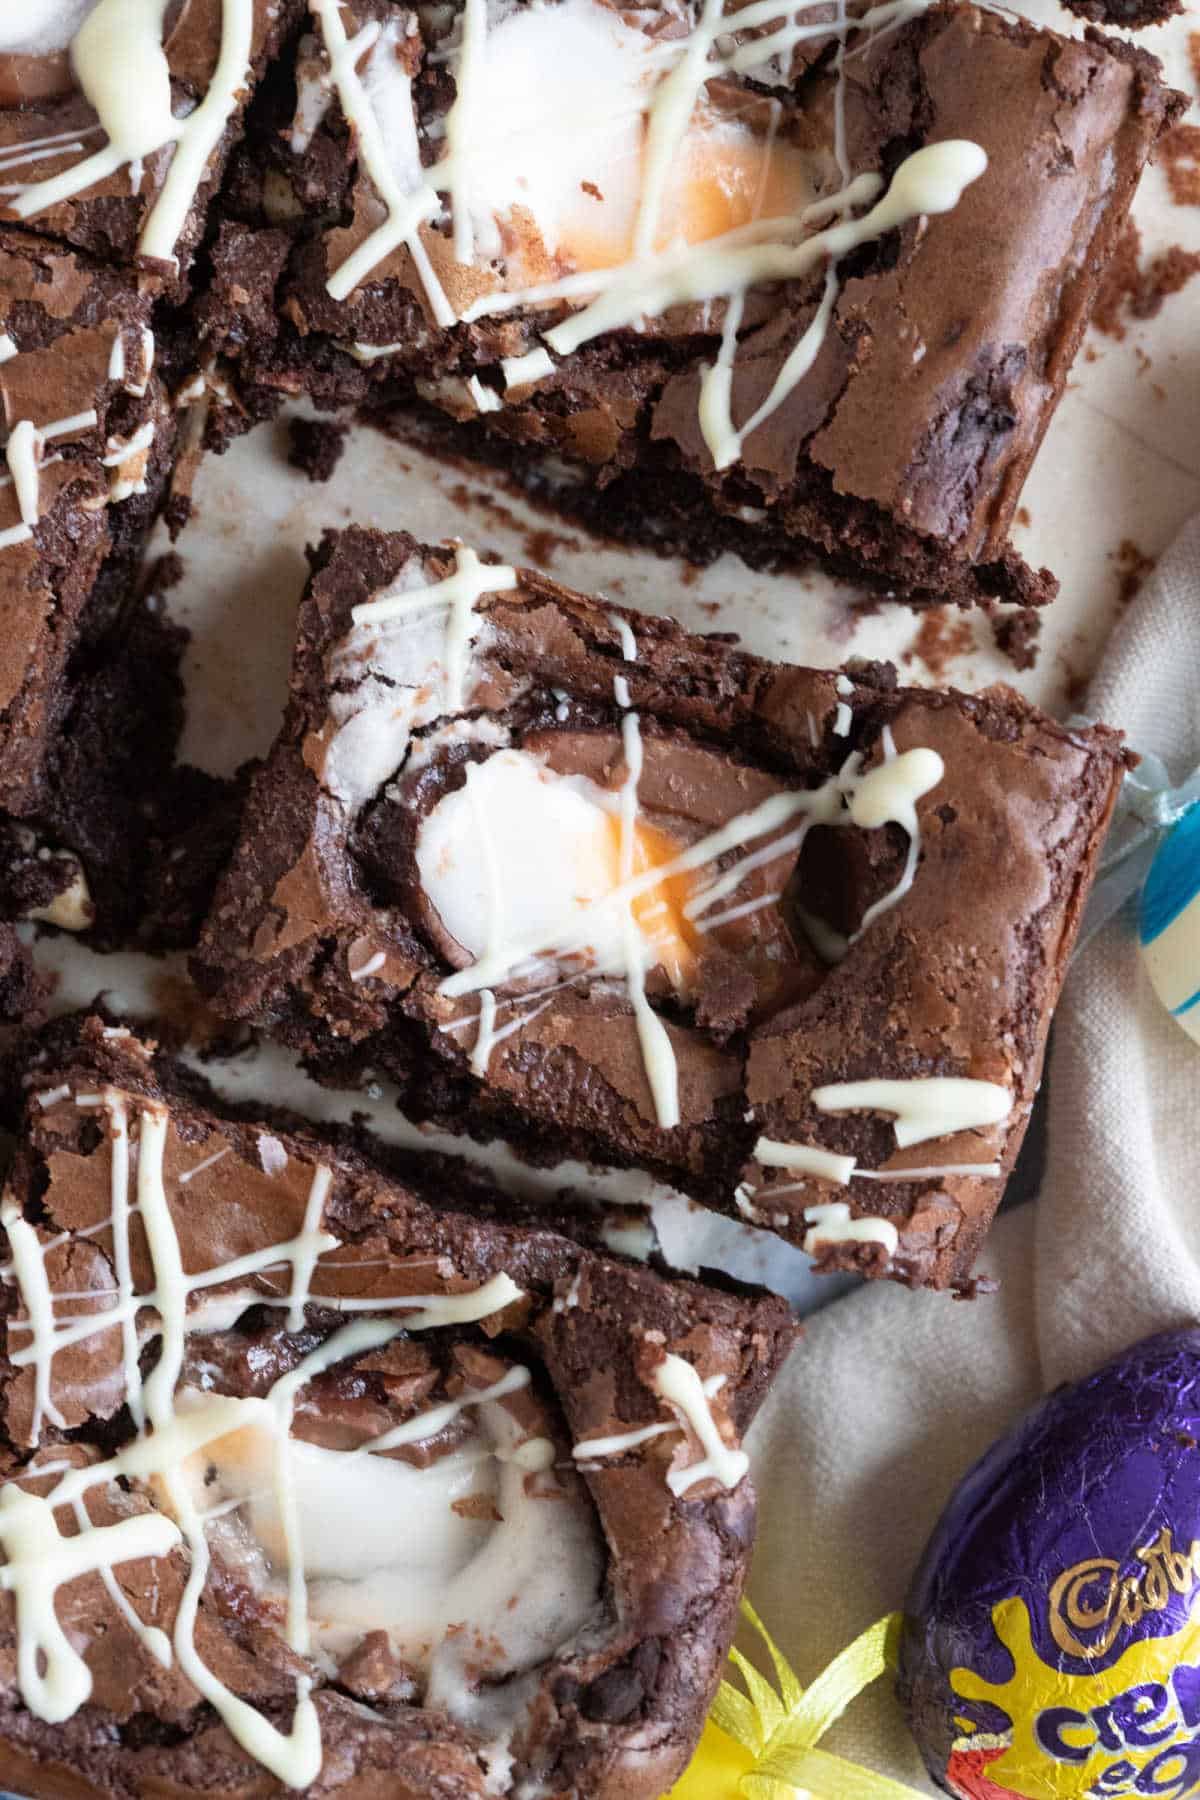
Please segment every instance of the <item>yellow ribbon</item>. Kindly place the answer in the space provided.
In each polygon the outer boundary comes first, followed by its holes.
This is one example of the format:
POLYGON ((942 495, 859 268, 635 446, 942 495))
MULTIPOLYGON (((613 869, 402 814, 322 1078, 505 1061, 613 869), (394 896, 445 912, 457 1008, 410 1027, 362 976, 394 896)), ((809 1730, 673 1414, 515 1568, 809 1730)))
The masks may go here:
POLYGON ((894 1669, 901 1615, 890 1614, 863 1633, 825 1668, 806 1690, 749 1603, 743 1600, 742 1613, 761 1638, 775 1667, 777 1689, 735 1648, 729 1656, 745 1682, 746 1693, 722 1680, 695 1758, 665 1800, 798 1800, 807 1794, 822 1800, 922 1800, 914 1789, 817 1748, 818 1741, 859 1693, 887 1670, 894 1669))

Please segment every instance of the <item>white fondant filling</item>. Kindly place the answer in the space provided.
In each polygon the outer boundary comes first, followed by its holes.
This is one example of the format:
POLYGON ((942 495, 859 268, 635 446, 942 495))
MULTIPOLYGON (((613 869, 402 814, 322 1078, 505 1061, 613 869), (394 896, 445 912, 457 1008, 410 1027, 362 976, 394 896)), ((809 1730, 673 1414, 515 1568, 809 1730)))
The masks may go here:
POLYGON ((448 932, 473 958, 485 953, 498 910, 501 942, 506 931, 551 946, 592 907, 593 939, 581 953, 587 961, 605 969, 619 968, 624 951, 620 911, 596 905, 616 886, 618 838, 614 828, 617 799, 582 776, 560 775, 526 751, 501 750, 472 769, 470 782, 444 796, 424 821, 417 837, 416 859, 424 890, 448 932), (495 842, 503 845, 503 856, 490 859, 481 853, 480 812, 495 842))
POLYGON ((10 5, 0 11, 0 52, 41 57, 66 50, 84 20, 97 4, 97 0, 19 0, 10 0, 10 5))
MULTIPOLYGON (((528 1384, 527 1370, 513 1369, 491 1388, 433 1409, 359 1452, 336 1451, 293 1438, 286 1445, 288 1507, 276 1475, 280 1447, 271 1419, 260 1416, 233 1433, 206 1443, 187 1471, 196 1505, 206 1512, 236 1505, 211 1533, 211 1544, 251 1573, 261 1570, 269 1587, 281 1590, 289 1580, 291 1548, 301 1551, 309 1651, 319 1659, 343 1659, 371 1631, 385 1630, 395 1653, 429 1679, 428 1704, 445 1706, 464 1722, 473 1722, 482 1704, 467 1665, 484 1662, 491 1678, 528 1669, 551 1654, 586 1622, 596 1603, 604 1562, 587 1496, 575 1490, 526 1491, 530 1446, 498 1398, 528 1384), (459 1414, 475 1417, 475 1428, 455 1447, 420 1467, 376 1452, 394 1443, 427 1441, 459 1414)), ((183 1415, 224 1403, 196 1390, 182 1391, 177 1410, 183 1415)), ((518 1687, 506 1697, 510 1724, 525 1700, 518 1687)))
POLYGON ((516 583, 515 571, 505 566, 483 565, 471 549, 459 548, 454 573, 437 583, 427 583, 419 560, 409 561, 389 589, 354 609, 351 631, 331 656, 330 718, 337 728, 324 758, 322 785, 351 812, 360 808, 397 772, 409 752, 413 733, 445 714, 470 705, 474 687, 472 649, 486 645, 490 628, 476 617, 474 608, 483 594, 511 589, 516 583))

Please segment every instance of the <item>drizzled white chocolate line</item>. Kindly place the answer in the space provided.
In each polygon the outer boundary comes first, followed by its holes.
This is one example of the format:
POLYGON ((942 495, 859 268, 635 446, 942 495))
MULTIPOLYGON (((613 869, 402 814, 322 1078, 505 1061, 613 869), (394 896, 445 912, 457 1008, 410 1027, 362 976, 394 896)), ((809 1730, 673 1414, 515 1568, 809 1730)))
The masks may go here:
MULTIPOLYGON (((813 0, 781 23, 777 0, 759 0, 728 14, 722 0, 704 0, 701 16, 684 39, 644 45, 646 70, 662 69, 639 103, 645 119, 642 177, 630 259, 616 268, 591 271, 520 289, 483 294, 460 314, 467 321, 512 310, 583 301, 582 310, 543 332, 544 345, 564 357, 605 333, 627 329, 682 304, 726 302, 717 361, 703 372, 699 403, 700 428, 716 469, 738 461, 747 437, 782 405, 813 366, 828 332, 839 290, 837 263, 847 252, 921 216, 951 211, 986 167, 986 154, 970 141, 948 141, 919 149, 899 167, 886 194, 876 172, 851 177, 845 143, 844 66, 847 38, 920 15, 929 0, 889 0, 854 18, 839 3, 835 17, 795 23, 797 16, 825 11, 813 0), (836 36, 835 155, 843 186, 791 217, 759 219, 707 241, 659 248, 669 183, 708 82, 724 77, 768 74, 798 43, 836 36), (760 405, 739 427, 731 417, 732 377, 746 293, 760 283, 801 280, 825 266, 825 280, 817 310, 760 405)), ((422 166, 410 81, 384 34, 370 24, 349 42, 334 0, 309 0, 321 27, 332 76, 345 115, 357 134, 359 160, 386 209, 387 217, 327 280, 330 294, 342 300, 394 250, 404 244, 414 259, 434 318, 444 328, 457 318, 421 244, 420 227, 443 216, 442 194, 448 196, 454 254, 459 263, 472 262, 475 243, 468 196, 470 160, 480 155, 478 91, 487 25, 486 0, 468 0, 459 16, 455 97, 444 120, 444 156, 429 169, 422 166), (359 77, 356 64, 369 50, 368 85, 359 77), (386 133, 369 84, 378 88, 386 133)), ((554 365, 545 346, 504 361, 502 371, 509 391, 525 387, 551 375, 554 365)))
POLYGON ((386 218, 328 279, 327 289, 335 299, 345 299, 364 278, 393 251, 404 245, 412 258, 437 323, 446 328, 456 319, 418 234, 419 225, 435 217, 442 209, 436 191, 424 180, 410 85, 396 54, 402 48, 402 20, 381 28, 372 21, 350 41, 343 25, 338 0, 309 0, 310 10, 320 25, 332 77, 344 115, 356 134, 357 153, 386 209, 386 218), (386 138, 378 115, 357 68, 364 52, 370 51, 373 70, 376 49, 381 57, 379 78, 399 88, 401 103, 388 107, 393 132, 386 138), (403 178, 398 178, 393 166, 394 152, 403 165, 403 178))
POLYGON ((842 1242, 877 1244, 882 1246, 890 1261, 895 1255, 899 1241, 898 1230, 892 1221, 873 1216, 852 1217, 848 1202, 832 1202, 808 1207, 804 1217, 811 1227, 804 1237, 803 1248, 806 1254, 818 1255, 823 1247, 842 1242))
MULTIPOLYGON (((0 532, 0 549, 29 541, 40 518, 40 472, 47 464, 60 460, 57 456, 49 458, 44 457, 45 444, 50 440, 78 435, 95 427, 99 423, 97 411, 93 408, 37 426, 28 418, 17 421, 10 432, 4 449, 8 474, 0 479, 0 486, 13 485, 22 522, 0 532)), ((13 345, 13 355, 20 352, 13 345)))
MULTIPOLYGON (((903 1148, 1000 1123, 1011 1114, 1012 1092, 998 1083, 972 1078, 918 1077, 822 1085, 810 1097, 818 1110, 831 1114, 858 1110, 891 1113, 898 1148, 903 1148)), ((757 1140, 752 1156, 764 1168, 776 1168, 843 1186, 860 1179, 891 1183, 954 1176, 999 1178, 1001 1163, 950 1163, 895 1169, 860 1169, 854 1156, 762 1136, 757 1140)), ((835 1202, 807 1207, 804 1217, 813 1227, 804 1238, 804 1250, 811 1255, 822 1245, 844 1241, 881 1243, 892 1258, 898 1246, 897 1228, 889 1221, 871 1216, 852 1217, 848 1203, 835 1202)), ((804 1181, 756 1190, 744 1185, 737 1193, 738 1209, 754 1223, 764 1222, 751 1203, 759 1193, 772 1200, 805 1187, 804 1181)))
POLYGON ((680 1422, 662 1422, 622 1433, 582 1440, 573 1447, 573 1457, 584 1466, 621 1455, 673 1430, 690 1430, 706 1454, 684 1469, 669 1472, 666 1480, 672 1493, 679 1497, 702 1480, 714 1478, 729 1490, 737 1486, 749 1467, 747 1454, 726 1444, 716 1424, 709 1401, 724 1385, 725 1376, 716 1376, 703 1383, 693 1365, 678 1355, 667 1353, 655 1369, 652 1380, 656 1392, 679 1416, 680 1422))
POLYGON ((388 594, 355 606, 351 614, 354 625, 391 623, 438 606, 447 607, 443 664, 443 705, 448 712, 461 711, 464 704, 463 687, 473 614, 479 599, 486 594, 513 590, 517 585, 517 571, 506 565, 484 565, 472 547, 460 546, 455 551, 455 573, 427 586, 388 594))
MULTIPOLYGON (((138 247, 145 257, 175 264, 175 246, 209 164, 249 78, 254 16, 254 0, 222 0, 219 57, 203 101, 183 119, 173 114, 169 63, 162 42, 165 0, 100 0, 71 41, 71 61, 79 84, 109 142, 59 175, 18 188, 10 209, 25 220, 72 198, 129 164, 135 170, 151 155, 171 144, 175 146, 162 188, 143 225, 138 247)), ((69 141, 52 148, 22 147, 5 167, 17 167, 46 155, 59 155, 84 146, 69 141)), ((67 140, 89 134, 70 133, 67 140)))
MULTIPOLYGON (((626 984, 635 1019, 642 1058, 660 1130, 674 1129, 680 1122, 677 1063, 668 1032, 646 997, 646 945, 630 899, 622 910, 621 933, 626 984)), ((643 749, 638 712, 629 710, 630 698, 627 680, 622 673, 614 676, 614 696, 619 707, 623 708, 622 742, 626 773, 619 792, 619 885, 626 888, 633 878, 639 805, 638 792, 643 766, 643 749)), ((620 636, 624 661, 635 662, 637 655, 636 637, 625 618, 613 616, 620 636)))
POLYGON ((877 1079, 820 1086, 810 1096, 817 1109, 829 1114, 863 1110, 893 1114, 897 1147, 905 1148, 933 1139, 1002 1122, 1012 1110, 1012 1091, 992 1081, 968 1078, 923 1077, 903 1079, 877 1079))
MULTIPOLYGON (((342 1327, 260 1400, 206 1395, 204 1406, 180 1413, 174 1405, 188 1330, 189 1295, 290 1261, 289 1325, 301 1321, 320 1256, 339 1242, 319 1228, 331 1172, 316 1168, 301 1230, 295 1239, 199 1273, 185 1273, 164 1181, 163 1156, 169 1120, 164 1106, 147 1100, 139 1108, 137 1207, 146 1237, 155 1284, 147 1295, 134 1294, 128 1264, 129 1179, 128 1121, 125 1097, 111 1088, 101 1096, 112 1145, 112 1226, 118 1305, 64 1329, 56 1325, 44 1260, 47 1249, 11 1198, 0 1215, 13 1251, 9 1274, 16 1279, 26 1315, 22 1323, 33 1341, 10 1361, 35 1368, 35 1434, 43 1415, 62 1423, 49 1400, 53 1359, 59 1347, 120 1323, 125 1389, 139 1434, 123 1451, 101 1463, 65 1471, 44 1498, 28 1493, 14 1480, 0 1489, 0 1587, 14 1594, 17 1611, 19 1684, 26 1706, 48 1722, 62 1722, 87 1701, 92 1685, 91 1673, 55 1617, 55 1597, 60 1586, 89 1571, 110 1575, 119 1563, 187 1549, 190 1566, 170 1645, 181 1669, 247 1752, 289 1787, 304 1787, 317 1778, 323 1760, 319 1724, 308 1677, 299 1678, 292 1729, 284 1734, 219 1680, 197 1651, 194 1624, 211 1561, 204 1526, 183 1471, 189 1457, 218 1439, 251 1425, 269 1432, 275 1447, 275 1483, 289 1554, 288 1636, 295 1649, 308 1648, 304 1566, 290 1462, 290 1424, 297 1394, 315 1374, 401 1333, 490 1317, 522 1294, 506 1274, 496 1275, 472 1293, 377 1299, 360 1303, 372 1312, 397 1311, 398 1319, 367 1319, 342 1327), (157 1483, 173 1518, 154 1511, 104 1528, 91 1524, 81 1503, 89 1491, 120 1479, 157 1483), (139 1337, 132 1321, 143 1310, 157 1313, 160 1359, 143 1385, 138 1365, 139 1337), (57 1507, 73 1507, 79 1531, 64 1539, 54 1516, 57 1507)), ((449 1422, 448 1411, 488 1399, 502 1384, 437 1407, 362 1450, 372 1450, 434 1434, 449 1422)), ((546 1467, 542 1439, 516 1449, 524 1467, 546 1467)), ((136 1621, 152 1654, 163 1659, 163 1637, 136 1621)), ((513 1371, 504 1392, 523 1385, 513 1371)))

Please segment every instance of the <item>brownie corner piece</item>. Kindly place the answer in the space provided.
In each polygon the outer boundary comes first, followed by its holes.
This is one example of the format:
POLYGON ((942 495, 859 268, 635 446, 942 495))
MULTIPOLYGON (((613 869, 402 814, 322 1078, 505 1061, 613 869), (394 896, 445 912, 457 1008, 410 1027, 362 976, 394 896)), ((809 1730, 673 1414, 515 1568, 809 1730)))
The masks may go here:
POLYGON ((243 1105, 232 1115, 129 1030, 94 1019, 52 1026, 27 1071, 27 1112, 0 1209, 4 1346, 0 1359, 0 1538, 9 1579, 0 1598, 0 1630, 22 1651, 50 1606, 66 1629, 42 1636, 0 1694, 0 1769, 34 1800, 158 1791, 378 1793, 404 1800, 520 1795, 658 1800, 693 1752, 729 1646, 753 1537, 755 1502, 741 1439, 797 1333, 786 1303, 756 1290, 709 1286, 591 1250, 542 1223, 513 1223, 465 1172, 460 1193, 445 1158, 389 1179, 346 1139, 335 1144, 243 1105))
POLYGON ((533 571, 485 564, 467 547, 432 549, 407 536, 354 528, 325 538, 300 610, 289 708, 279 737, 252 786, 237 852, 219 887, 194 966, 219 1011, 275 1032, 329 1080, 392 1078, 408 1113, 508 1141, 539 1160, 566 1154, 644 1170, 735 1217, 778 1231, 833 1265, 944 1287, 965 1282, 1019 1147, 1038 1083, 1049 1020, 1125 760, 1118 733, 1066 730, 1003 687, 976 696, 903 688, 878 664, 823 671, 772 664, 718 640, 572 592, 533 571))
POLYGON ((56 17, 34 15, 26 32, 14 21, 0 50, 0 151, 6 175, 0 217, 125 271, 143 286, 179 302, 190 294, 193 263, 206 232, 231 151, 240 139, 246 110, 258 82, 303 15, 302 0, 186 0, 172 12, 117 10, 128 80, 113 80, 113 11, 89 23, 90 8, 64 4, 56 17))

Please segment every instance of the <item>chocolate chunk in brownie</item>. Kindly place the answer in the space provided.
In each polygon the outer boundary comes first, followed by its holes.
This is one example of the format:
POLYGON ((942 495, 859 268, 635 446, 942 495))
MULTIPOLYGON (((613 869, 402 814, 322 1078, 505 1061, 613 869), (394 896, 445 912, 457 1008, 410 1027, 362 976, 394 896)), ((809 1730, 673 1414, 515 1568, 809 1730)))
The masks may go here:
POLYGON ((773 664, 716 640, 576 594, 531 571, 482 564, 471 550, 429 549, 405 535, 354 529, 325 537, 301 608, 287 718, 247 802, 238 852, 218 891, 194 967, 203 989, 227 1015, 274 1031, 334 1082, 379 1069, 400 1083, 406 1110, 485 1136, 503 1134, 535 1158, 569 1154, 649 1170, 708 1204, 781 1232, 833 1265, 940 1286, 967 1278, 1021 1141, 1037 1086, 1048 1024, 1124 762, 1116 733, 1064 729, 1003 687, 975 696, 898 687, 889 668, 818 671, 773 664))
POLYGON ((27 1116, 0 1210, 4 1347, 0 1357, 0 1539, 6 1572, 0 1630, 15 1655, 0 1696, 0 1769, 22 1794, 49 1799, 151 1792, 388 1794, 390 1800, 484 1800, 489 1794, 658 1800, 691 1756, 725 1658, 752 1543, 755 1505, 741 1440, 796 1332, 785 1302, 748 1290, 670 1277, 563 1237, 552 1226, 498 1221, 498 1199, 444 1160, 389 1180, 359 1152, 273 1119, 226 1111, 128 1030, 94 1021, 52 1030, 27 1075, 27 1116))
MULTIPOLYGON (((958 0, 915 6, 883 28, 878 7, 745 18, 673 0, 624 14, 596 0, 514 5, 495 18, 460 6, 431 11, 356 0, 315 10, 298 46, 292 90, 268 83, 230 188, 236 219, 224 227, 203 329, 238 376, 247 420, 280 397, 308 393, 322 406, 370 405, 372 417, 436 450, 476 457, 605 532, 705 560, 727 549, 775 566, 815 558, 836 574, 916 603, 1000 599, 1033 606, 1054 593, 1053 576, 1027 568, 1007 539, 1022 484, 1058 398, 1144 162, 1182 104, 1151 57, 1092 32, 1081 42, 958 0)), ((243 427, 235 408, 209 417, 213 443, 243 427)))

